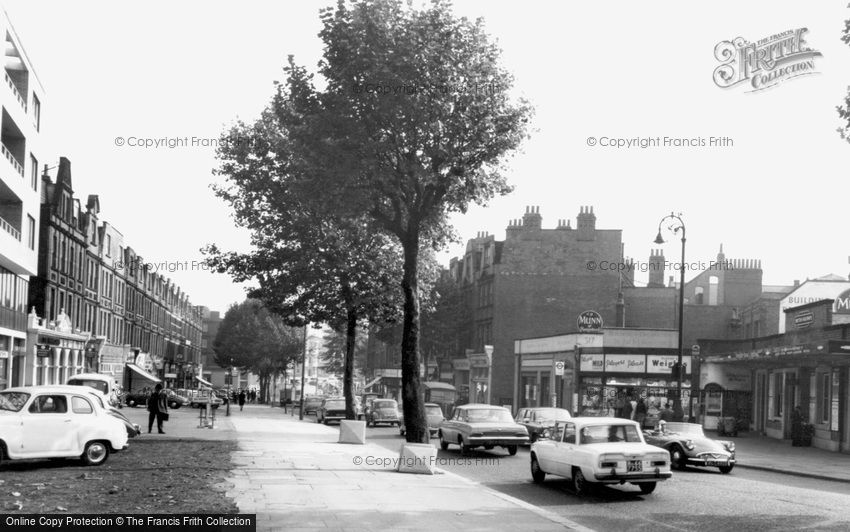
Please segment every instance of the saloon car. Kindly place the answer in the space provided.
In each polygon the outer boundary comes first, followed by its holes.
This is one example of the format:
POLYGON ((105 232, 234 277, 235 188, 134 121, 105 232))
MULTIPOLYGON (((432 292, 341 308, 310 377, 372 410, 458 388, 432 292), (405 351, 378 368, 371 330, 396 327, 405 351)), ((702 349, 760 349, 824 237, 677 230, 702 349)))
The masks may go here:
POLYGON ((446 451, 450 444, 459 445, 462 454, 467 454, 473 448, 482 447, 486 450, 490 450, 497 446, 505 448, 511 456, 516 455, 518 445, 528 443, 529 437, 526 428, 514 422, 509 410, 503 407, 486 404, 467 404, 456 408, 451 418, 442 423, 438 433, 441 448, 446 451))
MULTIPOLYGON (((127 434, 128 438, 133 438, 141 434, 141 429, 139 425, 130 421, 129 418, 118 409, 109 405, 106 396, 96 389, 92 388, 85 391, 93 398, 94 402, 106 411, 110 415, 123 423, 127 434)), ((76 391, 79 389, 75 389, 71 391, 76 391)))
MULTIPOLYGON (((445 420, 441 409, 439 405, 434 403, 424 403, 425 410, 429 431, 430 437, 435 437, 438 433, 441 425, 445 420)), ((406 430, 404 423, 402 411, 400 405, 399 409, 400 417, 399 432, 401 436, 405 436, 406 430)))
POLYGON ((628 482, 637 486, 643 494, 651 494, 655 489, 658 482, 672 477, 669 454, 645 442, 637 422, 625 419, 601 417, 577 417, 565 422, 558 422, 553 429, 531 446, 530 459, 531 475, 534 482, 542 484, 547 473, 571 479, 574 492, 581 497, 598 484, 624 484, 628 482))
POLYGON ((102 465, 111 453, 123 450, 128 446, 128 436, 125 424, 111 415, 89 394, 82 389, 63 386, 30 386, 10 388, 0 391, 0 459, 79 458, 87 465, 102 465))
POLYGON ((307 415, 311 413, 316 414, 324 399, 323 397, 317 396, 308 396, 304 399, 303 408, 304 415, 307 415))
POLYGON ((376 426, 380 424, 400 425, 400 417, 398 413, 398 403, 392 399, 374 399, 371 404, 366 415, 367 426, 376 426))
POLYGON ((325 398, 322 402, 316 413, 316 418, 318 423, 323 423, 326 425, 331 421, 340 421, 346 418, 346 403, 344 398, 325 398))
POLYGON ((538 408, 521 408, 518 412, 515 421, 526 428, 529 433, 530 443, 534 443, 547 429, 551 429, 557 421, 564 421, 568 420, 572 417, 568 410, 561 408, 542 407, 538 408))
POLYGON ((673 422, 661 422, 656 430, 644 431, 644 437, 648 443, 664 449, 669 452, 672 466, 678 469, 683 469, 688 465, 708 467, 717 467, 721 473, 726 474, 731 472, 736 462, 734 442, 711 439, 705 436, 702 426, 698 424, 673 422))

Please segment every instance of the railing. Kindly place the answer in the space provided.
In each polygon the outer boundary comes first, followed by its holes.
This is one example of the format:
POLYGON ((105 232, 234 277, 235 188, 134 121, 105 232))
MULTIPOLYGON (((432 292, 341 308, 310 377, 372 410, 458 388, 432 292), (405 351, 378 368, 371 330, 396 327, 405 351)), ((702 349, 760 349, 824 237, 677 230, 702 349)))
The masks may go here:
POLYGON ((5 220, 2 218, 0 218, 0 228, 1 228, 13 236, 16 240, 21 241, 21 233, 5 220))
POLYGON ((27 111, 27 105, 26 101, 22 96, 8 73, 4 71, 5 76, 5 80, 8 85, 25 112, 27 111))
POLYGON ((4 144, 0 143, 0 151, 7 159, 10 163, 23 178, 24 175, 24 169, 23 167, 12 154, 4 144))

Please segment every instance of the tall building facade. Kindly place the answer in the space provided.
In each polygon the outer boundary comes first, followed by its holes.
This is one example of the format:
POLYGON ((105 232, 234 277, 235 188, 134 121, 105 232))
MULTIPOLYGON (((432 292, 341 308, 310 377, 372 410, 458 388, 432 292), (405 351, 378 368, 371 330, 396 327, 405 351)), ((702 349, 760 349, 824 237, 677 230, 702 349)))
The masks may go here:
MULTIPOLYGON (((190 387, 201 368, 202 313, 200 307, 192 305, 187 295, 169 279, 158 273, 155 265, 148 264, 125 242, 122 234, 114 226, 100 219, 100 203, 98 195, 89 195, 84 209, 75 195, 69 159, 61 157, 54 183, 46 169, 42 179, 41 225, 37 276, 31 277, 30 304, 44 329, 50 330, 62 323, 75 334, 88 335, 84 345, 44 354, 44 350, 27 350, 26 356, 45 358, 40 363, 58 367, 67 356, 75 357, 82 350, 83 370, 112 374, 121 382, 125 363, 134 362, 145 366, 174 387, 190 387)), ((46 338, 50 334, 42 331, 41 336, 46 338)))
POLYGON ((0 26, 5 37, 4 80, 0 89, 0 105, 2 109, 2 127, 0 134, 0 203, 0 389, 23 383, 23 369, 22 360, 26 350, 27 324, 28 278, 37 273, 39 210, 40 197, 39 160, 47 159, 41 145, 43 88, 5 11, 0 13, 0 26))

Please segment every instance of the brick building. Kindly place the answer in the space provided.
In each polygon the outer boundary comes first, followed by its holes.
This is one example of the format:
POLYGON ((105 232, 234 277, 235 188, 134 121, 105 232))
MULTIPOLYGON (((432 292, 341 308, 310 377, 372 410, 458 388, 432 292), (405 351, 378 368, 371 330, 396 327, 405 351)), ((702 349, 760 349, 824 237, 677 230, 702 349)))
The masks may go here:
POLYGON ((125 362, 134 362, 141 353, 151 362, 151 369, 173 387, 190 386, 200 362, 202 320, 199 308, 192 305, 185 293, 170 280, 157 273, 123 241, 123 235, 109 223, 99 219, 100 205, 98 195, 89 195, 84 210, 74 193, 70 161, 62 156, 57 172, 55 184, 46 170, 42 178, 41 226, 39 240, 38 275, 31 278, 29 304, 48 325, 66 321, 73 330, 89 336, 90 340, 86 346, 84 369, 113 375, 121 382, 125 362))

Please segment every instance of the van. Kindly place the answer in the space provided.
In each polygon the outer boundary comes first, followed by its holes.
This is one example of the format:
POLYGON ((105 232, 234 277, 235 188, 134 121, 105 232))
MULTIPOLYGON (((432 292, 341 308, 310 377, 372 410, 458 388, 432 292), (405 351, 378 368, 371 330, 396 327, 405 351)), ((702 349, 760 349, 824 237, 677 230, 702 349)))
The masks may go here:
POLYGON ((70 377, 66 382, 67 385, 81 386, 88 386, 97 390, 103 394, 107 400, 110 406, 119 408, 123 407, 120 400, 119 388, 116 380, 112 376, 95 373, 82 373, 70 377))

